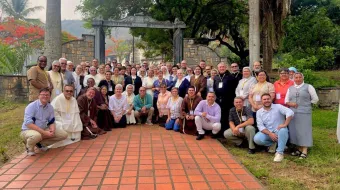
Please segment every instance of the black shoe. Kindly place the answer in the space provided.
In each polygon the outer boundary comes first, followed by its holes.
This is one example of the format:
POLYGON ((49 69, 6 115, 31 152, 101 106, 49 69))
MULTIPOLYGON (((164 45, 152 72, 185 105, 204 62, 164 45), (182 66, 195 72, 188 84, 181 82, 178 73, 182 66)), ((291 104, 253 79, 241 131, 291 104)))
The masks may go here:
POLYGON ((204 134, 199 134, 196 138, 196 140, 200 140, 204 138, 204 134))
POLYGON ((249 149, 248 152, 248 154, 255 154, 255 149, 249 149))
POLYGON ((216 134, 212 134, 211 137, 213 139, 217 139, 218 137, 218 135, 216 134))

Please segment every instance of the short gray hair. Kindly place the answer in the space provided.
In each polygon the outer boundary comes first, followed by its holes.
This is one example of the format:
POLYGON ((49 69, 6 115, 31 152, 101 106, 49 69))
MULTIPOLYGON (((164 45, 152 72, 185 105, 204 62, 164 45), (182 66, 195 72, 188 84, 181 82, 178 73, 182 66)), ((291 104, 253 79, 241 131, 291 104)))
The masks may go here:
POLYGON ((60 63, 58 60, 54 60, 52 63, 52 65, 56 65, 57 63, 61 64, 60 63))
POLYGON ((67 61, 67 59, 65 58, 61 58, 60 57, 59 62, 63 61, 67 61))
POLYGON ((117 88, 123 89, 123 86, 121 84, 117 84, 115 87, 115 89, 119 89, 117 88))

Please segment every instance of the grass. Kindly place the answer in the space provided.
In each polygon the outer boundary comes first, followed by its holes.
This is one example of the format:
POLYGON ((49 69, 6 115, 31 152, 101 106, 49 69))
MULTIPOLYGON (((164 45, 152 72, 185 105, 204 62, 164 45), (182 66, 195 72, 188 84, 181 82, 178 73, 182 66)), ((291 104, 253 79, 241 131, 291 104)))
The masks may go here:
POLYGON ((314 146, 309 151, 308 158, 304 160, 300 160, 296 157, 286 154, 283 163, 274 163, 273 160, 274 155, 268 153, 262 152, 251 155, 247 155, 247 149, 243 149, 235 148, 231 145, 223 142, 227 148, 237 159, 269 189, 340 189, 340 144, 337 144, 336 135, 337 113, 336 111, 332 111, 316 109, 313 112, 313 134, 314 146))
POLYGON ((22 103, 14 103, 2 100, 0 103, 0 165, 4 163, 9 159, 23 151, 23 148, 21 140, 19 136, 23 119, 24 111, 26 104, 22 103))

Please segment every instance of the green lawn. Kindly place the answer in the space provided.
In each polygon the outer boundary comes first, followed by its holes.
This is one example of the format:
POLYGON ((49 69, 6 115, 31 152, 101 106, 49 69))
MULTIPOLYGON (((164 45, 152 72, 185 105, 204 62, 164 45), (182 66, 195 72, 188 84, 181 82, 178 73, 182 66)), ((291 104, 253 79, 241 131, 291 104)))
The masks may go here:
POLYGON ((225 144, 228 150, 243 164, 265 185, 270 189, 340 189, 340 144, 337 144, 336 135, 337 112, 317 109, 313 111, 313 128, 314 146, 309 151, 308 158, 304 160, 300 160, 296 157, 286 154, 283 163, 273 163, 273 159, 274 155, 268 153, 262 152, 251 155, 247 155, 247 149, 234 148, 231 144, 225 144))

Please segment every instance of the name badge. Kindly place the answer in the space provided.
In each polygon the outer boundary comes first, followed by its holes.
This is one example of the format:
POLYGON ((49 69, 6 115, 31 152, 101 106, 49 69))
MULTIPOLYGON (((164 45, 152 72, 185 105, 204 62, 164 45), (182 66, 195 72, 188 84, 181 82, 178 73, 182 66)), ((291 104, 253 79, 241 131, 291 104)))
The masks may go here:
POLYGON ((276 97, 277 100, 281 99, 281 95, 282 94, 278 93, 277 92, 276 97))
POLYGON ((219 88, 223 88, 223 82, 219 82, 218 87, 219 88))
POLYGON ((55 94, 58 95, 61 93, 59 89, 56 89, 55 94))
POLYGON ((255 97, 255 101, 261 101, 261 96, 260 95, 256 95, 255 97))
POLYGON ((247 120, 246 116, 242 116, 242 121, 246 121, 247 120))
POLYGON ((194 115, 194 110, 190 110, 189 114, 192 115, 194 115))
POLYGON ((240 96, 243 96, 244 92, 243 90, 240 90, 240 96))

